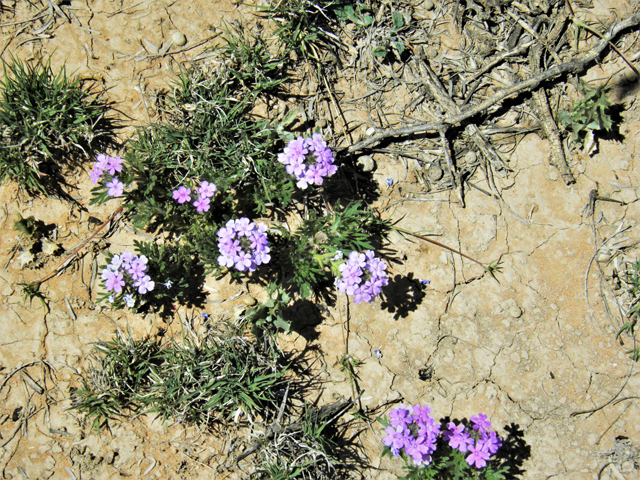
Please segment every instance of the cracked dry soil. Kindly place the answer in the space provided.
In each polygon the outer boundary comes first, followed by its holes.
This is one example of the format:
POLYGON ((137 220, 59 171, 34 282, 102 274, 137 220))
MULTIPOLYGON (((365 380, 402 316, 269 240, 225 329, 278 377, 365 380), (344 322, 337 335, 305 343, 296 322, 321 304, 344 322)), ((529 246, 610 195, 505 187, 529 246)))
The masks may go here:
MULTIPOLYGON (((578 182, 567 188, 548 162, 548 142, 532 133, 518 143, 508 162, 514 174, 498 179, 507 208, 476 190, 468 191, 464 210, 450 191, 431 201, 406 201, 408 192, 419 188, 414 172, 393 159, 379 156, 373 176, 382 193, 375 206, 401 220, 400 227, 422 232, 487 263, 501 257, 502 270, 495 281, 476 265, 429 244, 392 234, 390 246, 401 261, 391 264, 391 281, 384 297, 371 304, 310 308, 299 315, 307 327, 280 339, 283 350, 314 348, 323 355, 318 363, 324 384, 320 404, 351 395, 350 383, 336 364, 344 349, 342 324, 350 318, 349 352, 361 362, 357 370, 363 405, 369 409, 397 400, 430 404, 436 416, 461 419, 484 411, 501 434, 518 430, 529 448, 521 479, 640 478, 633 462, 638 461, 640 376, 625 351, 632 347, 617 343, 599 286, 600 278, 592 260, 600 241, 622 225, 632 227, 625 241, 631 250, 638 239, 640 173, 635 163, 640 151, 640 116, 634 90, 615 100, 624 105, 620 129, 625 141, 602 140, 593 157, 574 156, 569 160, 578 182), (626 204, 598 202, 593 216, 585 216, 584 207, 593 188, 626 204)), ((13 253, 17 240, 13 224, 19 213, 57 226, 58 240, 68 252, 92 232, 97 219, 105 220, 113 211, 109 205, 88 206, 91 185, 86 172, 77 172, 79 208, 54 199, 31 199, 19 194, 14 184, 0 186, 3 209, 0 213, 0 376, 0 470, 4 478, 241 478, 251 471, 251 458, 234 467, 233 458, 248 441, 236 425, 208 433, 146 417, 111 424, 98 434, 69 408, 68 389, 78 383, 75 372, 83 369, 93 341, 109 339, 116 325, 140 337, 168 326, 153 315, 136 316, 94 305, 96 291, 89 288, 93 263, 101 261, 107 238, 93 243, 72 266, 45 284, 48 309, 38 301, 25 301, 18 283, 38 279, 61 260, 51 258, 40 270, 23 269, 13 253)), ((194 57, 231 20, 250 16, 250 8, 224 1, 73 1, 68 9, 76 16, 68 22, 57 19, 47 38, 32 38, 5 26, 0 39, 6 51, 26 60, 53 53, 53 64, 102 82, 121 114, 137 125, 155 116, 153 97, 165 87, 175 62, 194 57), (163 57, 139 52, 142 39, 160 46, 176 31, 184 32, 188 41, 182 52, 163 57)), ((399 462, 380 458, 380 432, 375 424, 360 433, 361 455, 369 457, 363 478, 392 479, 401 471, 399 462)), ((208 280, 208 311, 214 315, 232 311, 242 303, 239 286, 208 280)), ((123 225, 107 239, 113 252, 129 248, 136 237, 123 225)), ((13 16, 5 14, 2 22, 32 19, 35 10, 19 1, 13 16)), ((607 63, 590 69, 588 76, 602 79, 621 65, 610 56, 607 63)), ((264 295, 250 285, 252 295, 264 295)))

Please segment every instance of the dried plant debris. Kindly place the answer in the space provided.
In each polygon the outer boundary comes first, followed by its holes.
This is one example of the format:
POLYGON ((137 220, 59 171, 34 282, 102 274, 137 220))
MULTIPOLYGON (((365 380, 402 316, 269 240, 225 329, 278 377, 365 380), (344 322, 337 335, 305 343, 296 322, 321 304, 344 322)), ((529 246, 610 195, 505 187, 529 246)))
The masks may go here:
POLYGON ((606 81, 579 88, 583 98, 573 101, 562 74, 580 74, 631 27, 640 24, 640 14, 598 30, 587 25, 582 11, 565 1, 500 2, 468 0, 437 5, 434 11, 423 11, 421 6, 394 6, 344 9, 342 17, 348 50, 343 59, 346 74, 368 89, 363 96, 350 101, 369 111, 372 133, 346 148, 351 153, 365 154, 383 142, 401 141, 403 149, 431 152, 429 160, 412 162, 416 170, 427 170, 435 163, 444 170, 448 182, 439 187, 457 190, 462 205, 467 184, 480 168, 479 182, 487 182, 485 193, 501 198, 492 177, 494 173, 502 177, 510 175, 509 154, 523 135, 536 130, 550 142, 550 164, 556 167, 567 185, 576 181, 567 161, 568 141, 580 142, 585 152, 594 152, 594 135, 612 130, 606 81), (463 157, 471 149, 477 156, 476 166, 465 171, 463 157), (381 48, 376 32, 385 27, 387 44, 381 48), (577 43, 571 39, 589 32, 588 38, 577 43), (381 10, 387 14, 381 17, 375 13, 381 10), (396 38, 403 46, 396 48, 396 38))
POLYGON ((64 251, 60 244, 55 241, 57 238, 57 229, 55 225, 47 225, 40 220, 36 220, 34 216, 24 218, 19 214, 19 219, 14 224, 14 228, 19 232, 17 248, 19 252, 17 258, 19 262, 20 269, 28 268, 40 268, 49 257, 59 255, 64 251))

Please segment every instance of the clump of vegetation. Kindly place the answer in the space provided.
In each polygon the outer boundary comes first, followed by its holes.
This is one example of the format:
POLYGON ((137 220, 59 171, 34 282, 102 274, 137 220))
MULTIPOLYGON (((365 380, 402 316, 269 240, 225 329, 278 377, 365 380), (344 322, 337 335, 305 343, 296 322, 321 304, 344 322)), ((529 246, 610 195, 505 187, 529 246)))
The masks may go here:
POLYGON ((581 94, 585 97, 576 101, 570 111, 560 111, 558 114, 558 121, 571 131, 573 141, 583 145, 583 149, 589 154, 595 146, 595 133, 608 132, 612 129, 612 120, 610 116, 609 108, 611 104, 608 95, 611 86, 602 85, 594 89, 590 89, 582 82, 579 87, 581 94))
MULTIPOLYGON (((621 270, 618 277, 624 286, 625 293, 623 297, 622 309, 627 320, 621 327, 617 333, 617 338, 624 334, 632 339, 635 345, 635 334, 640 313, 640 258, 633 261, 627 261, 621 262, 621 270)), ((626 351, 634 361, 640 361, 640 346, 626 351)))
POLYGON ((107 106, 100 98, 84 88, 85 80, 68 76, 64 67, 57 73, 52 70, 50 57, 45 60, 41 58, 30 64, 13 57, 10 65, 3 61, 4 80, 0 80, 0 129, 3 139, 0 149, 0 180, 14 180, 30 194, 61 192, 60 185, 64 180, 61 175, 70 167, 77 166, 82 158, 87 158, 90 152, 104 149, 113 142, 113 125, 106 116, 107 106))
POLYGON ((344 411, 340 404, 325 405, 319 409, 312 407, 306 407, 304 413, 297 422, 277 428, 267 443, 260 449, 257 469, 249 478, 259 480, 282 480, 289 479, 320 480, 349 477, 340 477, 346 470, 344 461, 338 458, 337 451, 338 444, 334 441, 336 420, 344 411))
POLYGON ((340 38, 333 32, 337 23, 337 17, 334 10, 340 7, 343 2, 334 0, 323 0, 319 2, 311 2, 307 0, 284 0, 272 3, 262 8, 264 14, 275 21, 277 28, 274 32, 287 52, 292 52, 301 58, 313 60, 316 65, 320 66, 323 57, 322 52, 329 47, 340 47, 341 43, 340 38))
POLYGON ((130 332, 124 333, 119 330, 112 341, 97 341, 90 356, 89 365, 81 379, 82 387, 71 391, 72 407, 86 414, 92 422, 92 429, 100 426, 103 421, 123 415, 126 411, 139 412, 143 404, 140 400, 150 389, 152 368, 157 368, 162 362, 159 346, 156 341, 148 338, 139 340, 134 339, 130 332))
POLYGON ((113 341, 96 343, 91 356, 91 363, 81 380, 82 388, 72 391, 72 407, 92 418, 94 428, 107 419, 120 417, 130 413, 138 415, 152 412, 159 413, 163 419, 174 419, 182 423, 210 426, 215 422, 243 416, 253 419, 257 416, 267 417, 274 408, 289 368, 282 363, 280 353, 268 342, 252 343, 234 327, 217 325, 204 335, 197 335, 186 326, 180 335, 163 344, 151 339, 136 340, 131 335, 118 332, 113 341))

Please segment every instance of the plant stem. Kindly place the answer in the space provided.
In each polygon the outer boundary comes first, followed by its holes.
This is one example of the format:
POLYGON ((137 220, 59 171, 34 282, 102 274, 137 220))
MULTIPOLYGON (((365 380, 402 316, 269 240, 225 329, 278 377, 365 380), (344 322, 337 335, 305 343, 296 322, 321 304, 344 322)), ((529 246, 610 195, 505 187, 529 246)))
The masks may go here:
POLYGON ((101 226, 97 228, 95 232, 87 239, 83 242, 62 262, 51 272, 47 275, 35 283, 39 286, 53 277, 73 259, 81 249, 85 246, 110 222, 124 209, 124 206, 120 206, 101 226))
POLYGON ((401 233, 407 234, 427 242, 431 243, 447 250, 451 252, 459 255, 481 266, 486 269, 485 264, 453 248, 436 241, 415 233, 398 227, 393 227, 393 229, 401 233))

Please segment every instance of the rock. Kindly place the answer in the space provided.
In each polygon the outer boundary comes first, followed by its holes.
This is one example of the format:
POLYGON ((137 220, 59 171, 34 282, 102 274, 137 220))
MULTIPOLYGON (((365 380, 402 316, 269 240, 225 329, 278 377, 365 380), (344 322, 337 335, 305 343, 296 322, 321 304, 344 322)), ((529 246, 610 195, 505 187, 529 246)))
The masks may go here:
POLYGON ((178 31, 177 31, 173 33, 171 38, 172 42, 175 46, 184 46, 187 42, 186 36, 182 33, 178 31))
POLYGON ((430 181, 435 182, 439 181, 443 177, 444 173, 441 167, 434 163, 429 166, 427 173, 427 175, 430 181))
POLYGON ((374 170, 375 168, 375 162, 371 156, 362 156, 358 158, 357 163, 362 169, 365 172, 370 172, 374 170))
POLYGON ((474 151, 470 150, 465 154, 463 158, 464 162, 468 165, 472 165, 476 163, 477 161, 477 153, 474 151))
POLYGON ((433 10, 433 9, 435 6, 434 2, 431 0, 426 0, 422 3, 422 7, 426 10, 429 11, 433 10))
POLYGON ((514 305, 509 308, 509 315, 513 318, 517 318, 521 317, 523 313, 522 309, 519 306, 515 305, 514 305))
POLYGON ((257 301, 253 296, 249 295, 245 295, 242 300, 245 305, 249 306, 253 306, 257 304, 257 301))

